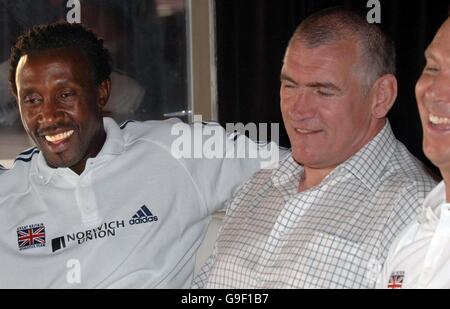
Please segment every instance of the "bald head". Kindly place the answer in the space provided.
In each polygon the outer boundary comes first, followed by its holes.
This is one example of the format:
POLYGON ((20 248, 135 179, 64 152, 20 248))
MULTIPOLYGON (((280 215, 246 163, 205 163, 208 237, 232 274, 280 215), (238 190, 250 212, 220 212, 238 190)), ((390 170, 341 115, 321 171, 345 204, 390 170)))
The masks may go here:
POLYGON ((450 45, 449 47, 450 39, 450 16, 442 25, 439 29, 432 42, 428 48, 426 52, 427 54, 431 50, 438 45, 439 48, 444 50, 446 46, 448 46, 448 50, 450 53, 450 45))
POLYGON ((317 47, 334 43, 342 40, 356 42, 359 49, 359 59, 361 66, 361 72, 365 81, 365 86, 370 88, 377 79, 386 74, 396 75, 396 61, 395 48, 393 43, 383 32, 378 26, 367 22, 363 14, 358 11, 341 7, 336 7, 320 11, 310 16, 300 24, 290 41, 289 47, 296 41, 300 41, 309 48, 313 49, 317 47))

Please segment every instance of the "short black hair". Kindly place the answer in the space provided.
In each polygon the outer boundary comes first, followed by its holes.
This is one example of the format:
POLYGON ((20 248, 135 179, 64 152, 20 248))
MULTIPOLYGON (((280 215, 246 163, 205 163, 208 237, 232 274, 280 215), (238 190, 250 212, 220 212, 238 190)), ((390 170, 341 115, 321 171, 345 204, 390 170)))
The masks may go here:
POLYGON ((19 37, 16 43, 11 50, 10 62, 9 79, 11 89, 16 96, 17 94, 17 86, 15 80, 17 67, 21 57, 25 55, 46 50, 72 47, 80 49, 86 57, 92 68, 94 81, 98 85, 105 80, 109 79, 112 69, 112 60, 110 52, 104 47, 103 40, 97 37, 95 33, 87 29, 80 24, 72 24, 65 22, 57 22, 55 23, 40 25, 34 27, 19 37))

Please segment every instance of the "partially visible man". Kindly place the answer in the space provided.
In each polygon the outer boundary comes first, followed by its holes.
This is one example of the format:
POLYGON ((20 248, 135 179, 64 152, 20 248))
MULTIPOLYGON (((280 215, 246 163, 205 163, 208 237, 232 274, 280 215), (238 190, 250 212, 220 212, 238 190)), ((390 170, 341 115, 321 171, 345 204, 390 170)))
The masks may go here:
POLYGON ((450 17, 443 24, 425 53, 426 61, 426 66, 416 86, 416 94, 424 135, 423 148, 426 155, 439 169, 443 177, 443 181, 427 196, 421 213, 418 218, 405 229, 392 245, 382 273, 378 281, 378 288, 450 288, 450 145, 450 17))
MULTIPOLYGON (((10 82, 17 100, 23 125, 37 147, 25 152, 18 156, 12 169, 1 172, 0 180, 0 288, 181 288, 191 286, 196 251, 201 242, 212 213, 219 208, 238 186, 252 175, 260 166, 258 160, 226 159, 224 154, 208 159, 179 158, 172 150, 173 141, 180 137, 172 133, 173 125, 181 125, 179 121, 132 122, 119 126, 111 119, 102 117, 103 108, 107 104, 111 88, 110 78, 111 64, 109 53, 95 34, 79 25, 59 23, 36 27, 19 38, 11 53, 10 82)), ((219 125, 208 129, 210 138, 217 139, 216 147, 223 146, 223 152, 233 149, 234 140, 226 139, 224 131, 219 125)), ((202 134, 202 125, 198 132, 186 132, 202 134)))
POLYGON ((395 75, 395 50, 393 44, 376 25, 370 25, 360 13, 343 8, 332 8, 315 14, 302 22, 288 45, 281 74, 281 111, 292 146, 292 156, 281 163, 279 168, 273 171, 261 171, 237 193, 229 208, 212 255, 195 281, 194 287, 219 288, 373 288, 388 252, 389 246, 397 233, 415 217, 425 196, 435 184, 421 165, 394 136, 386 116, 396 99, 397 85, 395 75))

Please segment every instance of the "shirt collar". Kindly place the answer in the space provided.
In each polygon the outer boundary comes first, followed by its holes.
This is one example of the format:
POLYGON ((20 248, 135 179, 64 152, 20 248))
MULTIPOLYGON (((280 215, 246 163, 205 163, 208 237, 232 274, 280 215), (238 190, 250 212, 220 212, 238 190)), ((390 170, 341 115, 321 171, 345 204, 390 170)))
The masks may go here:
MULTIPOLYGON (((397 142, 388 120, 385 126, 374 139, 373 139, 365 146, 348 160, 336 168, 329 176, 341 170, 345 170, 351 173, 363 183, 369 190, 376 191, 379 184, 381 173, 395 151, 397 142)), ((279 167, 272 172, 272 182, 276 187, 280 187, 288 183, 293 181, 298 185, 299 178, 303 173, 303 167, 299 164, 290 156, 280 163, 279 167)))
POLYGON ((292 154, 285 159, 280 161, 280 163, 278 167, 272 171, 271 179, 274 187, 281 191, 284 199, 287 200, 291 196, 295 196, 298 192, 298 186, 300 177, 303 173, 303 167, 299 164, 293 159, 292 154))
POLYGON ((274 169, 271 177, 272 181, 277 188, 293 181, 298 181, 300 176, 303 172, 304 168, 293 159, 292 154, 280 162, 278 168, 274 169))
POLYGON ((422 213, 419 215, 418 220, 419 223, 434 222, 438 222, 440 216, 441 210, 441 206, 446 203, 446 190, 444 181, 442 181, 428 194, 423 203, 422 213))
POLYGON ((380 131, 376 137, 372 140, 358 152, 340 166, 340 168, 347 170, 357 178, 369 189, 376 192, 386 165, 389 162, 397 147, 397 141, 392 131, 389 121, 387 121, 385 127, 380 131))
MULTIPOLYGON (((104 127, 106 134, 106 139, 104 144, 98 155, 94 158, 88 159, 90 160, 94 159, 97 163, 98 162, 105 160, 111 155, 118 155, 124 151, 124 141, 121 129, 113 119, 105 117, 103 120, 104 127)), ((35 176, 41 181, 43 181, 46 185, 57 172, 67 174, 76 174, 68 168, 53 168, 49 167, 42 152, 40 152, 36 161, 33 162, 31 176, 35 176)))
POLYGON ((124 140, 123 136, 122 131, 116 122, 111 118, 104 117, 103 121, 106 134, 107 135, 105 143, 101 150, 97 156, 97 158, 107 155, 117 155, 121 154, 124 150, 124 140))

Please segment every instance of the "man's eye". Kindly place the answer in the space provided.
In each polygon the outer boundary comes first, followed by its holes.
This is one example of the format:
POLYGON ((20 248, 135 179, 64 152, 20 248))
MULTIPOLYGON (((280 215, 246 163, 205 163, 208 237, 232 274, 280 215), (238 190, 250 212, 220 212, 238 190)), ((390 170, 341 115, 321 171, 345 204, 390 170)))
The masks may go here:
POLYGON ((429 66, 427 66, 426 68, 425 66, 424 72, 429 73, 433 73, 438 72, 438 68, 429 66))
POLYGON ((59 96, 58 96, 61 101, 72 101, 76 97, 76 93, 73 91, 64 91, 60 93, 59 96))
POLYGON ((293 89, 296 87, 294 85, 290 84, 284 84, 283 87, 285 89, 293 89))
POLYGON ((323 91, 325 90, 318 89, 317 92, 318 95, 325 97, 330 97, 334 96, 334 93, 327 91, 323 91))
POLYGON ((65 92, 61 94, 61 97, 64 98, 68 98, 73 96, 76 94, 73 92, 65 92))
POLYGON ((29 97, 24 97, 26 98, 22 101, 26 104, 31 105, 37 104, 41 102, 41 98, 36 96, 33 96, 29 97))

